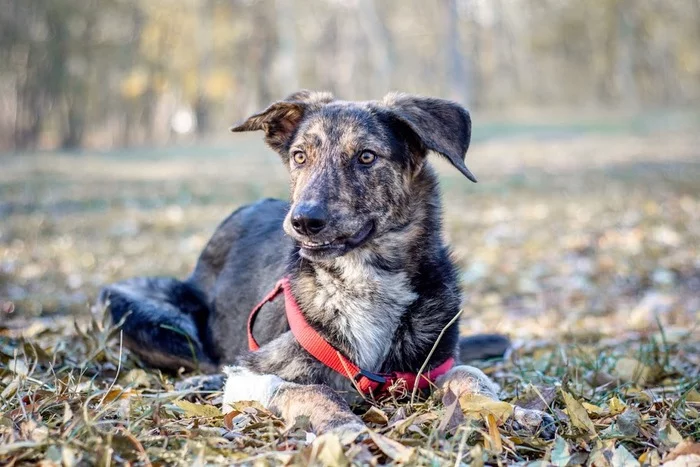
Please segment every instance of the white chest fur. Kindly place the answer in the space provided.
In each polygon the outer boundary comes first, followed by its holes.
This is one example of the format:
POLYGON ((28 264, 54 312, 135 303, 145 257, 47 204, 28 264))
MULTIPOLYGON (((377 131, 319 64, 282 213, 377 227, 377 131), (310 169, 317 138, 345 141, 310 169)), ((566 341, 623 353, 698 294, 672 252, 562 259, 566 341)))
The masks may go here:
POLYGON ((332 274, 318 267, 316 274, 317 289, 314 300, 314 305, 338 334, 343 336, 355 351, 354 359, 359 366, 366 369, 376 371, 384 360, 391 346, 392 338, 401 317, 409 305, 416 300, 417 295, 412 289, 405 272, 392 273, 375 268, 359 254, 349 254, 335 260, 334 264, 339 273, 332 274))

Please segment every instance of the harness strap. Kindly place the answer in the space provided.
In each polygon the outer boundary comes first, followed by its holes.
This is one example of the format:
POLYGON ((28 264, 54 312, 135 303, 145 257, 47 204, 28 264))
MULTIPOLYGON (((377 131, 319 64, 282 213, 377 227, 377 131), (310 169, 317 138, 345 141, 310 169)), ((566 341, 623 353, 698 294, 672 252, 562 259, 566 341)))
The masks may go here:
POLYGON ((309 324, 292 294, 289 278, 285 277, 278 282, 273 290, 252 310, 248 320, 248 337, 249 349, 253 351, 258 350, 259 346, 252 333, 253 325, 256 317, 261 308, 267 303, 275 299, 280 293, 284 293, 286 316, 292 333, 301 346, 310 354, 322 363, 338 373, 355 382, 356 388, 364 395, 387 392, 390 386, 400 380, 404 380, 407 388, 413 388, 417 383, 418 389, 427 389, 433 381, 451 369, 455 362, 454 358, 450 358, 437 367, 421 375, 419 380, 417 374, 406 372, 393 372, 389 374, 377 374, 359 367, 330 344, 309 324))

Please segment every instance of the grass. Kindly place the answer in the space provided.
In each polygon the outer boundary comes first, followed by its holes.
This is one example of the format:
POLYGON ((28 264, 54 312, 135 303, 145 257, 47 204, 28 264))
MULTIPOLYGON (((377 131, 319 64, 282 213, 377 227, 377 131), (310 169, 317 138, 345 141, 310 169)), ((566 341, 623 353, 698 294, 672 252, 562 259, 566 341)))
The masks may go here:
POLYGON ((557 437, 549 442, 517 432, 501 415, 508 410, 465 398, 445 404, 439 393, 411 405, 394 401, 369 402, 356 408, 370 427, 363 437, 353 440, 332 435, 312 436, 304 419, 289 428, 259 406, 241 404, 226 418, 220 414, 220 394, 176 392, 174 384, 182 377, 147 368, 122 345, 120 331, 103 322, 101 310, 90 310, 99 285, 124 277, 153 274, 187 275, 215 226, 236 206, 264 196, 285 196, 285 171, 256 139, 238 139, 230 150, 195 150, 171 157, 167 150, 95 154, 32 154, 0 157, 0 303, 0 430, 0 463, 5 464, 195 465, 214 464, 369 464, 406 463, 414 465, 545 463, 559 465, 655 465, 663 461, 692 462, 700 430, 700 177, 697 133, 667 130, 656 132, 581 135, 545 139, 492 140, 475 143, 466 160, 481 182, 471 186, 439 162, 444 192, 446 234, 460 263, 466 300, 460 325, 464 334, 498 331, 511 335, 515 350, 503 360, 478 364, 502 386, 505 401, 550 412, 557 422, 557 437))

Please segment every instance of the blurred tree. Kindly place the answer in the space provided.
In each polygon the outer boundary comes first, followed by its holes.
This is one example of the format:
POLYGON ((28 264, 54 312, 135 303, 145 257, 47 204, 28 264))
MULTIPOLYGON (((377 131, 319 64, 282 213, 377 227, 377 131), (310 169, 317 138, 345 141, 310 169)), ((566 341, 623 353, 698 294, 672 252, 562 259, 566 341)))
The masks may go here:
POLYGON ((231 122, 301 87, 327 89, 344 98, 362 99, 379 97, 391 89, 450 97, 475 107, 505 111, 513 107, 586 106, 632 108, 689 105, 700 100, 700 3, 696 0, 649 0, 643 3, 630 0, 443 0, 436 2, 413 0, 107 0, 0 0, 0 148, 101 146, 167 142, 171 138, 170 121, 175 112, 186 110, 196 115, 198 136, 221 130, 231 122))

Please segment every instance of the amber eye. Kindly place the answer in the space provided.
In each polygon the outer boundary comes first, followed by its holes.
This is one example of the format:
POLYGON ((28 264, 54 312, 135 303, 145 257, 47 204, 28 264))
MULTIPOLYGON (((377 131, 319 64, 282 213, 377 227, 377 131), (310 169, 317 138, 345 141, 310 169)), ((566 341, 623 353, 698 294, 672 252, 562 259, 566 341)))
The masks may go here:
POLYGON ((369 165, 373 163, 376 159, 376 155, 374 153, 367 151, 363 151, 360 155, 358 159, 359 162, 364 165, 369 165))
POLYGON ((305 153, 300 151, 298 151, 292 154, 293 158, 296 164, 301 165, 305 163, 307 158, 305 153))

